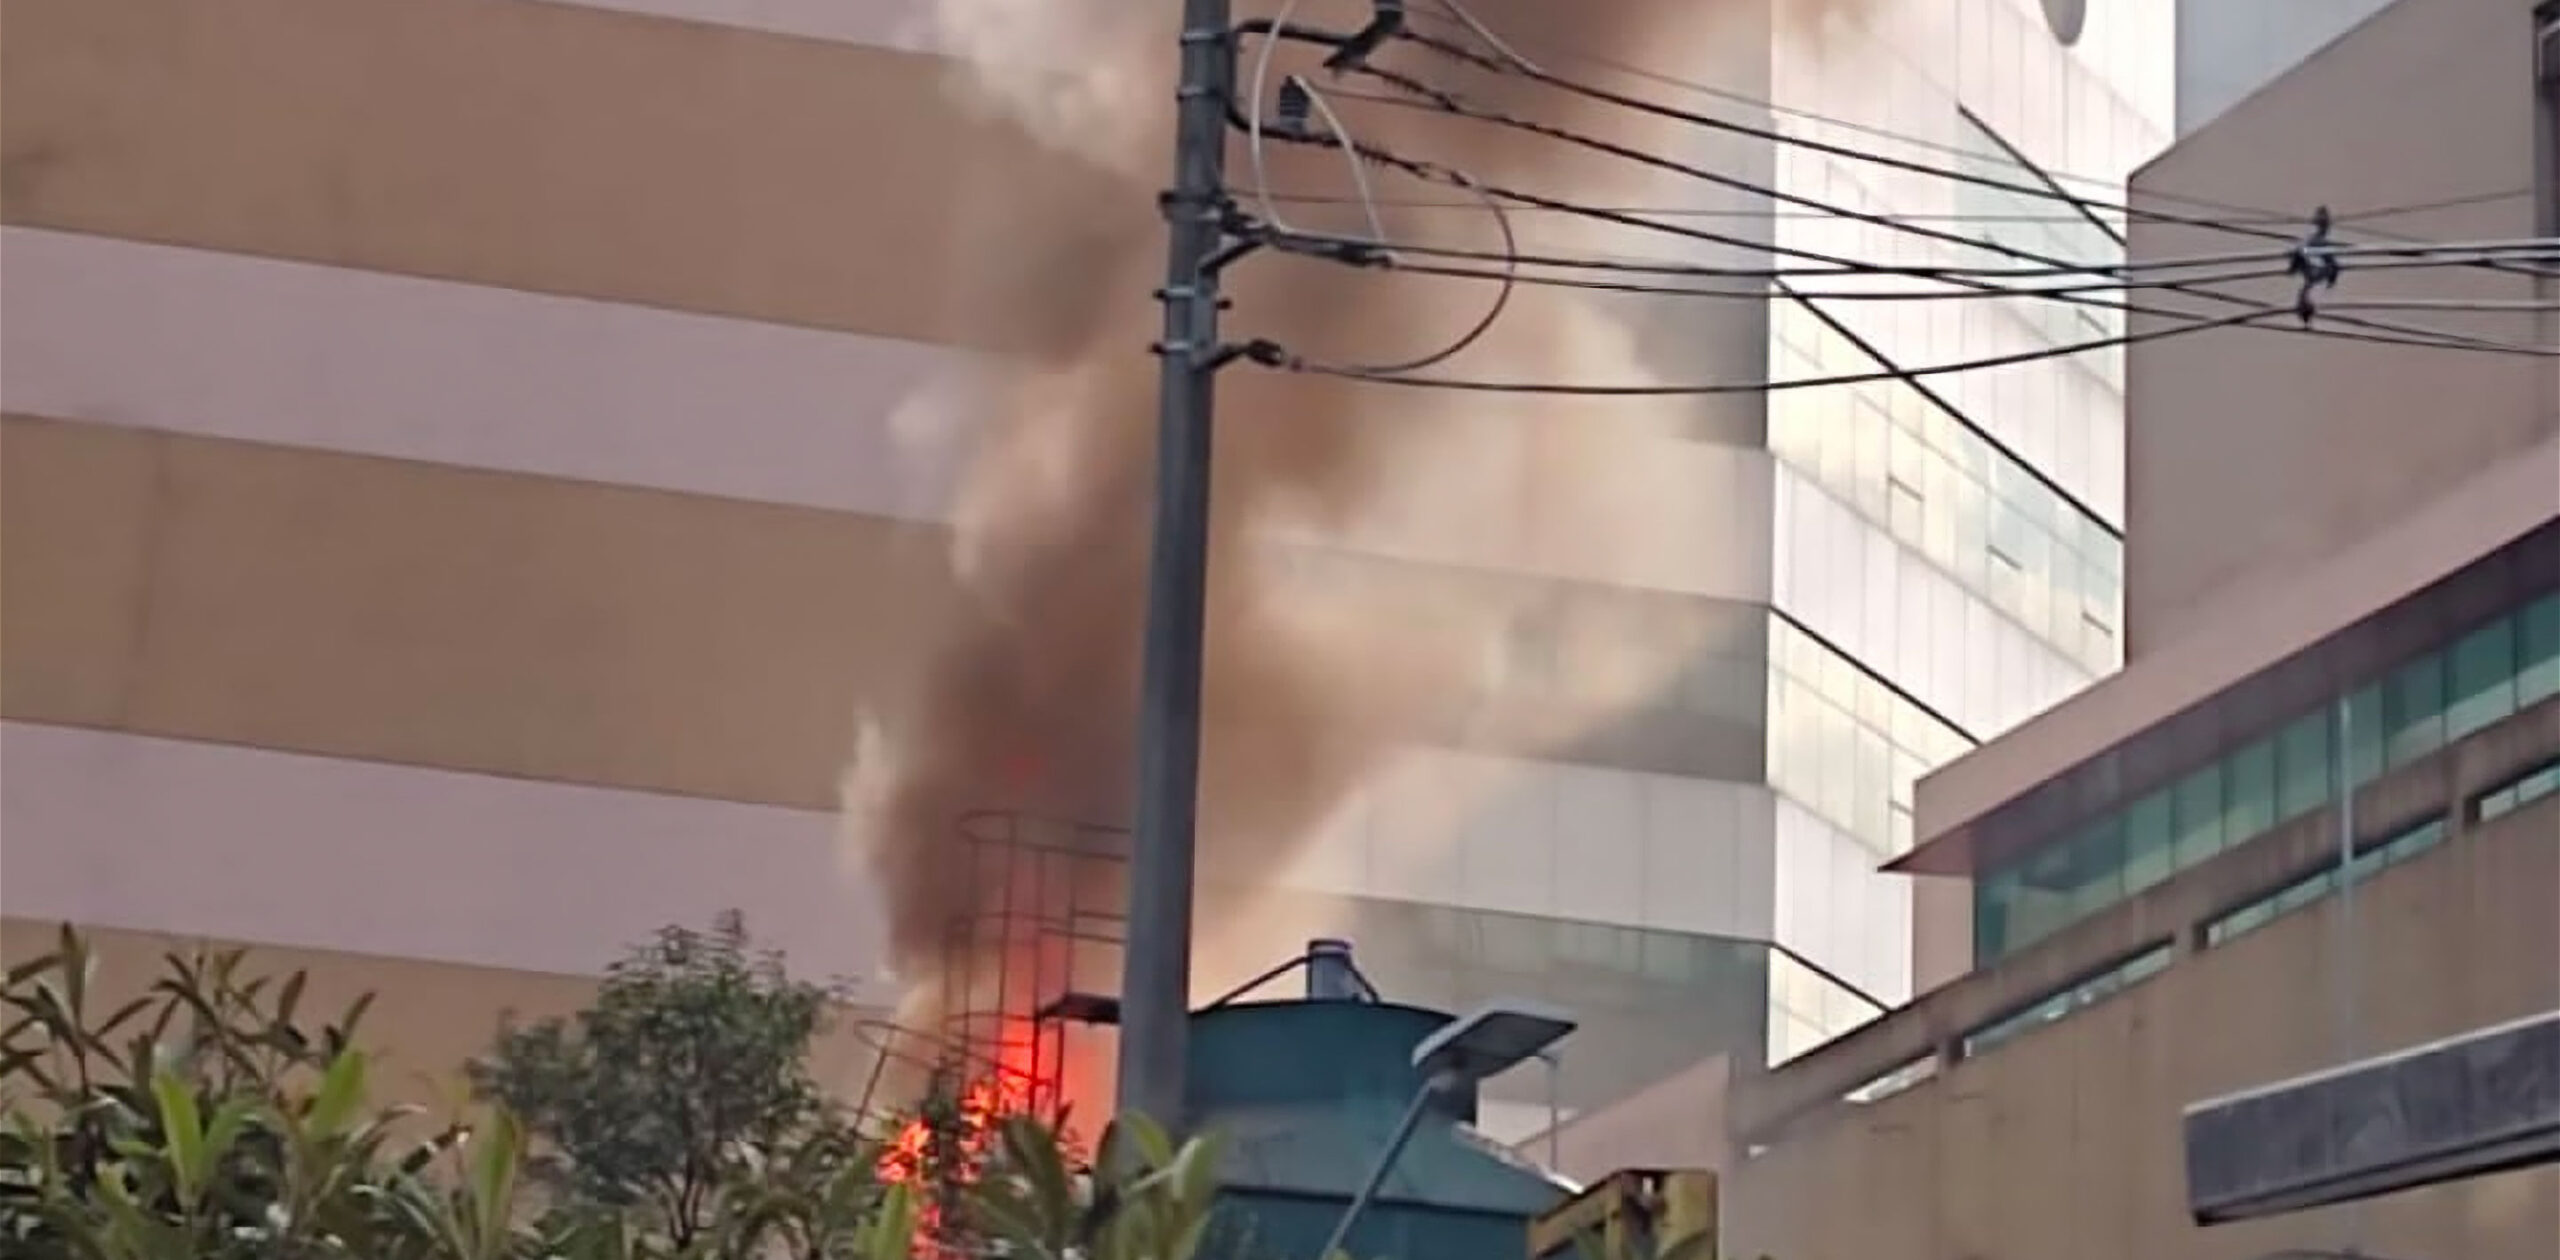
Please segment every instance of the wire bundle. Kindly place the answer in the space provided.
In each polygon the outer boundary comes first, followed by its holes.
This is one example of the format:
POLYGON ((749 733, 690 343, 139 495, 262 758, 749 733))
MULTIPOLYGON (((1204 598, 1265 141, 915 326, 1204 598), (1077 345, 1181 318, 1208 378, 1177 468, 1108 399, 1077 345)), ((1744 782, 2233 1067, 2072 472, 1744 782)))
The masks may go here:
MULTIPOLYGON (((1451 345, 1399 363, 1365 364, 1316 360, 1264 339, 1242 347, 1243 356, 1267 367, 1408 386, 1476 391, 1614 396, 1745 394, 1957 374, 2240 326, 2308 336, 2482 353, 2560 358, 2560 347, 2516 343, 2357 312, 2510 313, 2560 310, 2560 303, 2540 299, 2312 298, 2315 279, 2333 287, 2339 273, 2461 266, 2560 279, 2560 238, 2442 242, 2384 239, 2333 243, 2326 210, 2310 221, 2195 198, 2151 196, 2195 208, 2198 213, 2139 206, 2072 191, 2065 182, 2104 185, 2106 181, 2045 171, 2015 149, 1996 156, 1844 122, 1597 58, 1577 58, 1643 80, 1897 142, 2001 163, 2025 177, 2008 179, 1714 116, 1558 75, 1530 60, 1453 0, 1440 0, 1453 36, 1406 27, 1389 38, 1453 68, 1525 80, 1557 93, 1658 119, 2030 199, 2053 215, 1896 215, 1862 211, 1514 113, 1480 107, 1416 74, 1338 55, 1332 68, 1380 85, 1380 90, 1317 86, 1294 74, 1281 84, 1281 125, 1265 125, 1264 104, 1274 49, 1287 40, 1342 47, 1347 38, 1289 25, 1300 0, 1291 0, 1260 34, 1246 95, 1235 110, 1248 138, 1254 210, 1234 226, 1242 238, 1334 264, 1498 285, 1485 314, 1451 345), (1480 379, 1419 374, 1461 353, 1491 329, 1520 285, 1696 299, 1793 300, 1827 321, 1815 302, 1931 301, 1994 298, 2050 302, 2157 319, 2159 325, 2035 350, 1902 368, 1865 344, 1878 370, 1776 381, 1622 384, 1480 379), (1603 206, 1482 181, 1458 168, 1358 140, 1344 125, 1334 98, 1433 113, 1540 138, 1767 201, 1771 209, 1747 212, 1603 206), (2122 245, 2121 220, 2205 229, 2266 244, 2229 253, 2132 261, 2069 259, 1966 233, 1962 223, 2037 221, 2084 224, 2122 245), (1697 219, 1741 213, 1841 220, 2006 260, 1998 265, 1895 265, 1718 231, 1697 219), (1510 216, 1522 212, 1566 215, 1647 234, 1789 260, 1762 266, 1715 266, 1662 258, 1523 252, 1510 216), (1333 148, 1344 155, 1369 232, 1359 236, 1303 230, 1286 221, 1279 206, 1347 200, 1272 191, 1264 149, 1269 140, 1333 148), (1503 237, 1500 250, 1391 238, 1380 210, 1387 205, 1488 209, 1503 237), (1466 193, 1472 201, 1379 200, 1368 176, 1373 168, 1466 193), (2303 278, 2296 302, 2276 304, 2225 291, 2224 284, 2303 278), (2209 315, 2159 303, 2170 293, 2228 309, 2209 315)), ((2336 220, 2356 223, 2529 196, 2530 189, 2507 189, 2376 209, 2336 220)))

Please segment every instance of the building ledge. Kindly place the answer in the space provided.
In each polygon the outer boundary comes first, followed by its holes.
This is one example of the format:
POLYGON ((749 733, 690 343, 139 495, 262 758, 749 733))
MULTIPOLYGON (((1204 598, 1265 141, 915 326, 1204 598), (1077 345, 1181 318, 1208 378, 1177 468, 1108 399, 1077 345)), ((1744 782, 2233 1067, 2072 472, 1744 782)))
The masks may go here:
POLYGON ((2560 435, 2521 456, 2495 464, 2429 506, 2288 581, 2259 587, 2226 599, 2197 619, 2194 631, 2128 663, 2126 668, 1926 777, 1917 786, 1914 823, 1923 842, 1884 869, 1913 874, 1966 875, 1979 868, 1976 822, 2037 786, 2058 780, 2074 768, 2288 660, 2556 519, 2552 487, 2560 482, 2560 435))
MULTIPOLYGON (((1928 1061, 1944 1066, 1962 1059, 1967 1036, 2167 942, 2177 965, 2199 948, 2207 923, 2336 859, 2338 818, 2334 805, 2278 827, 1988 967, 1974 971, 1772 1071, 1735 1078, 1728 1099, 1729 1133, 1743 1147, 1777 1144, 1794 1127, 1821 1120, 1862 1088, 1928 1061)), ((2355 799, 2358 845, 2379 841, 2431 816, 2443 817, 2448 836, 2508 834, 2519 828, 2550 832, 2555 803, 2552 797, 2483 827, 2465 819, 2473 798, 2547 762, 2560 750, 2560 698, 2554 698, 2363 786, 2355 799)))

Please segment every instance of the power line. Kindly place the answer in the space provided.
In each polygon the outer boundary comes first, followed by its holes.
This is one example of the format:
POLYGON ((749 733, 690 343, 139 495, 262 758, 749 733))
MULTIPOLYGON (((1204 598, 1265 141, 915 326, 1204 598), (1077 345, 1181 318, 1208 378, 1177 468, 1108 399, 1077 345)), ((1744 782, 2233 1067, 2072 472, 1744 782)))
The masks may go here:
MULTIPOLYGON (((1817 220, 1835 217, 1827 212, 1778 210, 1759 208, 1637 204, 1602 207, 1624 213, 1681 218, 1725 218, 1755 220, 1817 220)), ((2087 224, 2087 216, 2071 213, 2042 214, 1977 212, 1893 212, 1882 217, 1911 222, 2087 224)), ((2520 198, 2532 194, 2527 188, 2337 214, 2333 220, 2343 225, 2360 224, 2374 217, 2396 216, 2452 207, 2520 198)), ((1376 197, 1372 204, 1389 209, 1473 211, 1482 209, 1478 201, 1414 197, 1376 197)), ((1273 192, 1270 199, 1288 205, 1357 205, 1361 199, 1351 195, 1299 192, 1273 192)), ((2227 222, 2278 225, 2300 224, 2302 216, 2269 214, 2229 220, 2227 222)), ((2369 233, 2389 241, 2425 243, 2422 238, 2395 235, 2368 228, 2369 233)))
MULTIPOLYGON (((1389 253, 1525 264, 1552 268, 1633 274, 1734 279, 1831 278, 1851 276, 1893 277, 1954 283, 1958 279, 2033 279, 2125 274, 2142 271, 2152 264, 2009 267, 1979 267, 1861 263, 1850 266, 1792 267, 1730 267, 1659 258, 1519 253, 1401 240, 1386 241, 1319 232, 1273 231, 1268 234, 1273 243, 1311 253, 1358 253, 1365 248, 1389 253)), ((2466 247, 2450 247, 2459 257, 2438 257, 2426 250, 2402 251, 2422 256, 2358 260, 2354 270, 2465 265, 2484 256, 2466 247)), ((2230 274, 2104 284, 2104 288, 2164 287, 2176 284, 2219 283, 2259 277, 2263 272, 2251 271, 2230 274)), ((2255 261, 2270 264, 2291 259, 2291 251, 2164 261, 2171 268, 2255 261)), ((1608 216, 1624 212, 1560 202, 1572 208, 1562 212, 1608 216)), ((2560 238, 2554 238, 2552 249, 2560 251, 2560 238)))
MULTIPOLYGON (((1749 208, 1652 205, 1625 205, 1606 207, 1623 213, 1686 218, 1714 218, 1794 220, 1826 219, 1836 217, 1827 213, 1749 208)), ((1943 213, 1896 213, 1885 217, 1910 222, 2086 223, 2084 217, 2073 214, 2015 214, 1947 212, 1943 213)), ((1371 203, 1383 208, 1423 210, 1480 210, 1478 203, 1448 199, 1381 197, 1371 203)), ((1273 192, 1270 200, 1289 205, 1359 205, 1360 198, 1337 194, 1273 192)))
MULTIPOLYGON (((1279 248, 1340 263, 1431 276, 1634 295, 1767 301, 1770 288, 1711 288, 1626 281, 1599 280, 1404 262, 1395 254, 1442 252, 1501 258, 1490 252, 1397 245, 1347 256, 1341 244, 1327 239, 1310 249, 1294 239, 1273 236, 1270 242, 1279 248)), ((1731 279, 1755 279, 1774 285, 1782 295, 1802 300, 1889 301, 2044 299, 2127 313, 2193 321, 2203 317, 2128 301, 2077 295, 2160 287, 2172 282, 2148 281, 2094 281, 2072 285, 2021 287, 1990 285, 1949 290, 1798 291, 1787 283, 1791 273, 1781 270, 1737 269, 1731 279)), ((2560 357, 2560 348, 2442 340, 2337 328, 2247 324, 2265 331, 2415 348, 2560 357)), ((2454 303, 2440 306, 2417 299, 2384 299, 2323 302, 2319 309, 2432 309, 2483 312, 2560 309, 2560 304, 2454 303)), ((2175 282, 2183 284, 2236 282, 2292 275, 2286 268, 2267 268, 2175 282)), ((1504 260, 1526 265, 1600 265, 1599 260, 1548 260, 1529 254, 1504 260)), ((2444 266, 2453 263, 2395 260, 2370 266, 2444 266)), ((1939 278, 1917 274, 1909 279, 1934 280, 1939 278)), ((1820 272, 1810 274, 1836 276, 1846 273, 1820 272)))
POLYGON ((2122 528, 2109 522, 2077 493, 2038 464, 2023 457, 2006 439, 1983 425, 1921 377, 1903 367, 1897 359, 1820 304, 1781 280, 1773 286, 1811 316, 1882 368, 1893 373, 1905 388, 1945 413, 1959 425, 2069 506, 2119 543, 2123 537, 2122 528))
MULTIPOLYGON (((1957 157, 2011 160, 2001 155, 1779 103, 1580 49, 1553 44, 1533 44, 1530 49, 1547 57, 1578 62, 1662 86, 1780 116, 1794 118, 1957 157)), ((2343 224, 2533 197, 2536 189, 2526 186, 2455 195, 2432 201, 2367 209, 2337 217, 2343 224)), ((2145 189, 2139 196, 2237 216, 2223 221, 2230 224, 2261 223, 2271 225, 2297 224, 2301 216, 2187 194, 2145 189)), ((2124 187, 2124 179, 2046 169, 2052 179, 2110 190, 2124 187)), ((1439 22, 1447 21, 1430 14, 1412 14, 1411 18, 1439 22)), ((1515 52, 1510 69, 1521 68, 1523 61, 1515 52)), ((2376 235, 2388 235, 2377 229, 2366 229, 2376 235)))
MULTIPOLYGON (((1844 216, 1921 237, 1951 242, 2017 259, 2057 267, 2075 267, 2070 261, 2000 243, 1889 220, 1804 196, 1775 190, 1639 149, 1570 130, 1468 107, 1449 94, 1400 74, 1362 64, 1357 70, 1422 97, 1441 110, 1489 123, 1519 129, 1642 164, 1815 209, 1827 209, 1844 216)), ((2331 322, 2379 331, 2494 349, 2516 349, 2505 343, 2459 333, 2352 315, 2337 315, 2331 322)), ((2270 306, 2209 288, 2182 283, 2163 283, 2163 288, 2231 305, 2270 306)), ((1762 248, 1835 263, 1843 260, 1772 243, 1762 248)), ((1632 107, 1680 116, 1680 112, 1642 102, 1630 102, 1632 107)), ((2060 196, 2076 204, 2090 204, 2055 190, 2027 190, 2046 197, 2060 196)), ((1759 138, 1775 138, 1776 134, 1749 128, 1733 128, 1759 138)), ((2171 318, 2188 318, 2184 312, 2162 310, 2149 312, 2171 318)), ((1466 60, 1474 55, 1442 44, 1449 54, 1466 60)), ((1895 162, 1870 155, 1873 159, 1920 170, 1936 169, 1895 162)), ((1973 179, 1960 172, 1938 172, 1952 178, 1973 179)), ((1658 231, 1669 226, 1637 219, 1658 231)), ((1428 37, 1407 35, 1406 39, 1428 42, 1428 37)), ((2080 301, 2068 295, 2058 295, 2054 300, 2080 301)), ((2016 190, 2025 187, 1984 181, 2016 190)), ((2214 261, 2230 261, 2241 256, 2231 255, 2214 261)), ((1731 127, 1716 119, 1705 122, 1731 127)), ((1568 88, 1592 93, 1598 89, 1568 88)), ((1541 80, 1553 82, 1552 75, 1541 80)))
POLYGON ((1917 367, 1753 383, 1651 384, 1592 384, 1493 380, 1370 373, 1351 367, 1304 359, 1269 339, 1248 343, 1244 357, 1266 367, 1289 371, 1349 378, 1394 385, 1475 392, 1612 397, 1750 395, 1946 375, 2014 365, 2086 352, 2121 347, 2272 318, 2287 312, 2270 310, 2237 313, 2184 325, 2147 330, 2032 351, 1917 367))
MULTIPOLYGON (((2155 222, 2206 229, 2270 240, 2293 240, 2289 233, 2225 221, 2145 208, 2073 194, 2057 185, 2038 187, 1899 158, 1706 115, 1584 83, 1540 69, 1516 57, 1502 62, 1435 36, 1404 29, 1395 38, 1491 73, 1518 75, 1563 92, 1653 116, 1917 174, 1922 174, 2045 200, 2059 200, 2084 211, 2101 210, 2155 222)), ((1407 77, 1363 63, 1351 68, 1438 98, 1449 95, 1419 85, 1407 77)), ((2013 150, 2007 162, 2053 179, 2013 150)), ((1449 98, 1443 108, 1480 117, 1483 111, 1469 112, 1449 98)), ((2499 261, 2476 264, 2502 270, 2512 269, 2499 261)), ((1542 126, 1509 119, 1506 125, 1542 126)), ((2559 274, 2528 269, 2528 274, 2559 274)))
MULTIPOLYGON (((1329 249, 1307 252, 1336 261, 1419 275, 1637 295, 1763 301, 1771 295, 1766 288, 1714 288, 1625 281, 1611 281, 1404 262, 1386 252, 1367 259, 1345 259, 1329 249)), ((2168 281, 2099 280, 2065 285, 1924 290, 1864 290, 1800 291, 1786 286, 1786 296, 1827 301, 1911 301, 2061 298, 2065 295, 2163 287, 2168 281)), ((2560 310, 2560 300, 2442 299, 2384 297, 2323 301, 2318 310, 2427 310, 2472 313, 2538 312, 2560 310)), ((2175 283, 2233 283, 2291 275, 2287 268, 2266 268, 2183 280, 2175 283)), ((2144 307, 2098 299, 2083 304, 2133 313, 2148 313, 2144 307)), ((2560 348, 2512 347, 2516 351, 2560 357, 2560 348)), ((2395 343, 2432 346, 2438 343, 2409 341, 2395 343)), ((1767 278, 1784 286, 1785 276, 1772 276, 1767 278)), ((1521 257, 1520 263, 1538 265, 1533 258, 1521 257)))
MULTIPOLYGON (((1735 104, 1776 116, 1794 118, 1957 157, 1998 158, 1980 150, 1782 104, 1729 89, 1717 87, 1580 49, 1569 49, 1550 44, 1531 45, 1542 55, 1612 71, 1643 81, 1735 104)), ((2106 189, 2121 185, 2122 180, 2059 172, 2057 177, 2106 189)), ((1534 64, 1516 64, 1502 69, 1526 69, 1539 74, 1534 64)), ((1413 15, 1425 21, 1438 21, 1428 14, 1413 15)))
MULTIPOLYGON (((1669 224, 1479 182, 1444 164, 1406 157, 1377 146, 1353 146, 1360 155, 1428 182, 1453 184, 1508 201, 1577 213, 1601 220, 1750 251, 1800 257, 1859 274, 1897 274, 1896 269, 1801 247, 1746 239, 1682 224, 1669 224)), ((1661 156, 1567 130, 1488 114, 1484 120, 1520 127, 1570 143, 1588 146, 1624 159, 1771 196, 1780 196, 1816 208, 1830 208, 1854 219, 1861 215, 1816 200, 1785 194, 1661 156)), ((2444 330, 2423 328, 2352 315, 2337 315, 2330 322, 2421 339, 2410 344, 2460 346, 2531 353, 2531 349, 2444 330)), ((1959 243, 2042 265, 2032 275, 2093 274, 2107 269, 2082 265, 1996 243, 1955 236, 1959 243)), ((2282 308, 2183 282, 2161 282, 2160 287, 2233 305, 2245 305, 2266 313, 2282 308)), ((1986 268, 1901 268, 1898 274, 1921 275, 1972 288, 1987 288, 1980 280, 1959 278, 1967 273, 1982 274, 1986 268)), ((1363 64, 1351 68, 1431 98, 1448 96, 1408 77, 1363 64)), ((2135 313, 2191 321, 2204 318, 2182 310, 2126 307, 2135 313)), ((1414 102, 1388 96, 1382 99, 1405 105, 1476 115, 1463 105, 1414 102)), ((1886 222, 1893 229, 1940 237, 1955 235, 1886 222)), ((2050 300, 2088 304, 2087 298, 2057 293, 2050 300)), ((2307 332, 2325 334, 2344 331, 2318 327, 2307 332)), ((1311 137, 1288 137, 1308 143, 1324 143, 1311 137)))
MULTIPOLYGON (((1282 81, 1283 118, 1291 114, 1293 93, 1297 114, 1320 116, 1337 149, 1344 155, 1373 239, 1382 242, 1386 234, 1368 178, 1362 150, 1323 93, 1294 73, 1282 81)), ((1268 75, 1279 40, 1265 37, 1257 52, 1248 91, 1246 122, 1249 158, 1258 201, 1271 225, 1284 231, 1270 186, 1264 147, 1263 109, 1268 75)), ((1515 290, 1507 279, 1480 318, 1456 339, 1430 353, 1395 363, 1365 366, 1362 370, 1381 373, 1417 371, 1448 360, 1475 344, 1498 323, 1515 290)), ((1516 260, 1518 241, 1507 212, 1498 200, 1477 190, 1479 201, 1494 217, 1502 237, 1505 255, 1516 260)), ((1304 0, 1287 0, 1273 21, 1284 30, 1304 0)), ((1304 118, 1289 119, 1293 131, 1301 129, 1304 118)), ((1510 272, 1516 277, 1517 261, 1510 264, 1510 272)))
MULTIPOLYGON (((1822 300, 1851 301, 1915 301, 2055 298, 2068 294, 2092 293, 2155 287, 2158 282, 2122 280, 2099 280, 2065 285, 1916 290, 1812 290, 1790 295, 1822 300)), ((1767 288, 1735 288, 1723 289, 1627 281, 1615 281, 1522 274, 1515 281, 1527 285, 1643 295, 1762 301, 1771 295, 1767 288)), ((1464 279, 1505 280, 1509 274, 1477 268, 1386 261, 1376 264, 1384 269, 1411 274, 1464 279)), ((2216 284, 2289 275, 2280 267, 2211 277, 2216 284)), ((1772 282, 1785 282, 1786 276, 1772 276, 1772 282)))
MULTIPOLYGON (((1362 70, 1424 100, 1382 93, 1338 92, 1346 98, 1438 112, 1529 133, 1672 172, 1777 202, 1804 207, 1810 215, 1864 222, 1926 239, 2014 258, 2041 260, 2035 267, 1911 267, 1907 272, 1987 277, 2106 273, 2177 269, 2279 261, 2289 258, 2293 250, 2240 252, 2170 258, 2077 263, 2051 259, 2006 244, 1924 226, 1907 216, 1856 210, 1816 198, 1769 187, 1580 132, 1469 106, 1450 94, 1389 70, 1362 70)), ((2328 251, 2343 256, 2418 256, 2438 250, 2493 254, 2511 251, 2560 258, 2560 238, 2523 238, 2476 242, 2434 242, 2339 244, 2328 251)), ((1829 261, 1829 257, 1763 242, 1742 243, 1711 235, 1708 240, 1829 261)), ((1888 265, 1860 262, 1842 264, 1843 270, 1868 272, 1888 265)), ((1638 213, 1578 205, 1568 213, 1638 213)), ((2077 201, 2066 193, 2038 192, 2042 196, 2077 201)))
MULTIPOLYGON (((2060 201, 2163 222, 2284 239, 2286 234, 2258 231, 2221 221, 2135 207, 2122 203, 2075 196, 2047 188, 1921 162, 1721 118, 1631 96, 1545 71, 1506 65, 1435 36, 1407 30, 1397 38, 1485 71, 1518 75, 1563 92, 1635 112, 1851 160, 2050 201, 2060 201)), ((1383 79, 1411 81, 1409 77, 1364 64, 1355 68, 1383 79)), ((2001 157, 2003 164, 2016 165, 2013 159, 2001 157)))

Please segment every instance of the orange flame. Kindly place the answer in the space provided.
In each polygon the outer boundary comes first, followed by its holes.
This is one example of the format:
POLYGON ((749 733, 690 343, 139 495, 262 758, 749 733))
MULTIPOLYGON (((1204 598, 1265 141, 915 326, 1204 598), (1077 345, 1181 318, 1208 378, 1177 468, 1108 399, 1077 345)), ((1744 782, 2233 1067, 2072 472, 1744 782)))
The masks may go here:
MULTIPOLYGON (((878 1161, 879 1176, 886 1184, 921 1186, 929 1176, 941 1176, 950 1185, 970 1185, 979 1177, 1004 1117, 1029 1111, 1034 1096, 1029 1075, 1004 1069, 965 1086, 958 1099, 957 1132, 945 1143, 938 1145, 933 1127, 922 1116, 909 1121, 883 1151, 878 1161)), ((946 1238, 944 1204, 927 1194, 919 1204, 912 1254, 919 1257, 940 1255, 946 1238)))
MULTIPOLYGON (((977 1080, 962 1091, 959 1101, 958 1150, 954 1152, 965 1165, 972 1165, 986 1151, 1002 1118, 1029 1110, 1031 1088, 1028 1080, 1006 1072, 977 1080)), ((911 1119, 882 1154, 882 1175, 893 1183, 913 1180, 932 1151, 933 1132, 924 1118, 911 1119)))
POLYGON ((1031 1061, 1037 1057, 1028 1040, 1006 1039, 996 1064, 961 1089, 957 1101, 957 1123, 948 1148, 937 1152, 934 1128, 922 1115, 910 1120, 886 1146, 878 1160, 881 1179, 894 1185, 922 1181, 930 1162, 938 1157, 948 1166, 939 1170, 961 1185, 975 1179, 1005 1117, 1031 1112, 1040 1094, 1031 1061))

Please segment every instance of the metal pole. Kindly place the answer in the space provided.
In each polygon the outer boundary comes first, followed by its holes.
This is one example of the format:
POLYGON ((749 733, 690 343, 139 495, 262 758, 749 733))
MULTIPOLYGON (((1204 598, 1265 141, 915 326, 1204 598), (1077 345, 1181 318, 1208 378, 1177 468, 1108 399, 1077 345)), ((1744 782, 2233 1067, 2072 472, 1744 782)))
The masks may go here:
POLYGON ((1398 1158, 1410 1141, 1429 1105, 1447 1084, 1443 1076, 1435 1075, 1424 1081, 1412 1098, 1385 1146, 1371 1167, 1356 1195, 1336 1223, 1324 1245, 1311 1260, 1333 1260, 1339 1256, 1355 1224, 1375 1198, 1398 1158))
MULTIPOLYGON (((2332 1060, 2343 1065, 2356 1056, 2360 973, 2356 921, 2356 800, 2358 792, 2353 751, 2352 691, 2342 689, 2336 704, 2341 789, 2337 809, 2338 912, 2336 916, 2336 1051, 2332 1060)), ((2361 1200, 2349 1203, 2344 1214, 2345 1256, 2357 1255, 2363 1233, 2361 1200)))
POLYGON ((2341 971, 2338 989, 2338 1062, 2346 1062, 2358 1053, 2359 960, 2357 946, 2355 867, 2356 851, 2356 789, 2350 746, 2353 738, 2351 698, 2343 694, 2338 701, 2338 727, 2340 734, 2344 785, 2337 812, 2337 851, 2339 887, 2338 947, 2341 971))
POLYGON ((1560 1061, 1552 1052, 1542 1052, 1540 1056, 1545 1062, 1547 1070, 1547 1100, 1549 1113, 1548 1146, 1548 1167, 1551 1172, 1561 1173, 1560 1096, 1560 1061))
POLYGON ((1160 203, 1169 228, 1167 279, 1158 296, 1163 309, 1156 485, 1139 717, 1137 782, 1117 1085, 1119 1108, 1142 1111, 1170 1129, 1182 1129, 1201 705, 1214 375, 1219 359, 1216 259, 1226 240, 1222 228, 1226 110, 1232 72, 1230 0, 1184 0, 1173 182, 1160 203))

